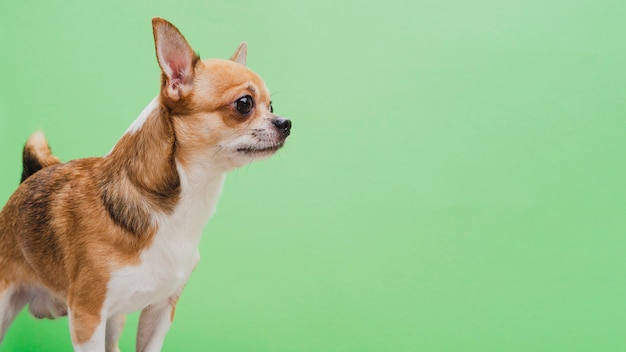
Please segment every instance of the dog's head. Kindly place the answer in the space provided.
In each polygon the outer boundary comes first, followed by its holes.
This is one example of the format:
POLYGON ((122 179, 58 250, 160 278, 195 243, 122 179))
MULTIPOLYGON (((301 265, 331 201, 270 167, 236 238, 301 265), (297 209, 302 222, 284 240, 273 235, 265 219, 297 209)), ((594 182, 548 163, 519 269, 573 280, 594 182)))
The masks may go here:
POLYGON ((291 128, 291 121, 274 114, 269 92, 263 80, 246 66, 247 45, 243 42, 229 60, 210 59, 201 60, 178 30, 171 23, 159 18, 153 18, 153 28, 157 58, 162 72, 162 81, 160 99, 163 105, 170 110, 176 137, 177 154, 183 166, 198 163, 217 165, 226 169, 230 169, 244 165, 252 161, 267 158, 283 146, 291 128))

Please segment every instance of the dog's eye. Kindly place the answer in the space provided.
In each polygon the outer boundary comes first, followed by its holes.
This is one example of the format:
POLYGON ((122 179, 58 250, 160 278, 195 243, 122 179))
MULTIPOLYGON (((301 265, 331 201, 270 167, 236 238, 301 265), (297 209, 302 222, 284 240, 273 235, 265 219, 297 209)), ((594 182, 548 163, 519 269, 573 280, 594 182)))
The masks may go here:
POLYGON ((235 107, 240 114, 245 115, 249 114, 252 110, 254 106, 254 102, 253 98, 249 95, 247 95, 240 98, 236 101, 235 102, 235 107))
POLYGON ((273 108, 271 100, 269 105, 270 113, 273 113, 274 109, 273 111, 273 108))

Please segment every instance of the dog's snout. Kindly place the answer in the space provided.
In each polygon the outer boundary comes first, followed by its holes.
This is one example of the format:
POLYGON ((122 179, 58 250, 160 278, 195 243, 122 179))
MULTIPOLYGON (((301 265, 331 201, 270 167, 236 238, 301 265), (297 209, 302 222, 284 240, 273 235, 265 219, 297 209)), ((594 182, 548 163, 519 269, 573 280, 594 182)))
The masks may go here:
POLYGON ((281 118, 276 118, 273 122, 274 126, 275 125, 284 137, 288 136, 290 133, 291 126, 291 122, 289 119, 281 118))

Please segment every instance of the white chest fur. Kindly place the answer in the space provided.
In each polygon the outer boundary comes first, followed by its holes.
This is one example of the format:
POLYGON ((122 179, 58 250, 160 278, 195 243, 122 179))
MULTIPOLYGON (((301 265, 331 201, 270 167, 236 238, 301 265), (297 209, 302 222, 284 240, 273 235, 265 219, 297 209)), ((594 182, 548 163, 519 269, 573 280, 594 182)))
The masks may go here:
POLYGON ((171 215, 155 215, 154 220, 158 225, 158 229, 150 246, 141 253, 139 264, 118 269, 112 272, 105 302, 105 309, 109 312, 109 316, 128 313, 140 310, 150 304, 164 300, 182 288, 188 279, 199 258, 198 248, 203 228, 213 213, 225 178, 225 173, 212 173, 206 169, 187 172, 179 164, 178 169, 181 180, 181 200, 171 215))

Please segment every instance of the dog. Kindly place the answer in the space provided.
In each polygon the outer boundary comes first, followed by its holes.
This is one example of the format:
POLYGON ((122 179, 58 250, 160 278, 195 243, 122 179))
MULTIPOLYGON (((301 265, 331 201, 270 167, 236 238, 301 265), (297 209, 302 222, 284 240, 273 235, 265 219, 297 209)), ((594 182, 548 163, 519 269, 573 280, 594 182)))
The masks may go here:
POLYGON ((136 347, 137 351, 159 351, 174 317, 175 307, 182 290, 199 259, 198 247, 203 228, 213 213, 227 172, 257 160, 268 158, 283 146, 292 129, 290 120, 274 114, 269 92, 263 80, 246 66, 247 44, 242 42, 229 60, 212 59, 201 60, 175 26, 162 18, 153 18, 152 23, 157 60, 161 70, 160 93, 141 113, 107 155, 62 162, 52 154, 43 133, 35 132, 24 146, 22 181, 0 213, 0 343, 13 319, 28 303, 30 313, 37 318, 55 318, 68 315, 71 340, 75 351, 116 351, 126 314, 140 310, 136 347))

